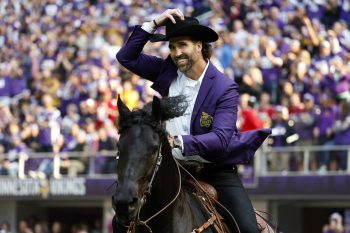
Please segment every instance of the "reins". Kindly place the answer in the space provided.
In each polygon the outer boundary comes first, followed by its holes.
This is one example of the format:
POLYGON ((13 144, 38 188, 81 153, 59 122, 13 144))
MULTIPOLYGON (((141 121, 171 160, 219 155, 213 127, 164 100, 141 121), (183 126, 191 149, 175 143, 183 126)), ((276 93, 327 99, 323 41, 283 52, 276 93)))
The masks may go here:
MULTIPOLYGON (((184 167, 178 162, 176 161, 178 165, 179 166, 180 166, 182 170, 194 180, 197 185, 202 191, 205 194, 207 199, 210 204, 212 209, 215 210, 215 208, 212 203, 211 200, 214 200, 216 204, 221 205, 219 206, 227 212, 227 213, 233 220, 239 233, 240 233, 240 230, 237 222, 230 212, 218 201, 211 198, 209 196, 205 190, 195 177, 184 167)), ((220 218, 216 215, 219 215, 214 210, 217 221, 218 219, 219 226, 221 231, 224 232, 223 227, 221 223, 220 218)), ((192 232, 196 233, 199 232, 203 232, 201 231, 196 231, 196 229, 192 232)), ((200 227, 201 228, 196 228, 198 229, 202 228, 200 227)))

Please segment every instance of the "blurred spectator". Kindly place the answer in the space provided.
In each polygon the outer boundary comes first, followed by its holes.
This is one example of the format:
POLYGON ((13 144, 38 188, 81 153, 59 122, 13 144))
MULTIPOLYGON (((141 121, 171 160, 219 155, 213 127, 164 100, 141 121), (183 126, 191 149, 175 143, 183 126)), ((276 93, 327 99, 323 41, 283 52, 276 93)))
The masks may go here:
POLYGON ((12 139, 18 137, 20 137, 21 129, 18 124, 15 120, 14 118, 7 126, 4 130, 3 139, 3 145, 5 148, 5 152, 9 152, 8 151, 11 147, 13 144, 12 139))
POLYGON ((21 137, 23 141, 28 147, 31 151, 40 151, 39 137, 40 129, 39 131, 39 126, 36 120, 36 118, 32 113, 28 112, 25 116, 24 122, 22 122, 22 128, 21 137))
MULTIPOLYGON (((98 115, 102 113, 100 113, 97 111, 96 106, 96 101, 90 98, 88 99, 79 103, 79 107, 80 111, 79 110, 80 119, 79 123, 84 122, 88 119, 94 119, 96 122, 98 126, 99 124, 98 119, 103 118, 98 115)), ((103 113, 104 115, 104 112, 103 113)))
POLYGON ((120 93, 120 96, 128 107, 128 108, 132 110, 133 109, 136 107, 138 107, 139 96, 138 92, 134 90, 132 85, 130 81, 124 81, 123 86, 123 91, 124 92, 120 93))
POLYGON ((91 233, 102 233, 102 223, 100 219, 96 219, 93 221, 93 225, 92 228, 91 233))
POLYGON ((240 91, 243 93, 247 93, 250 95, 256 97, 254 98, 259 98, 263 88, 263 82, 261 70, 256 67, 251 67, 247 72, 247 73, 243 75, 242 82, 240 85, 240 91))
POLYGON ((19 233, 34 233, 30 226, 29 225, 28 221, 26 220, 20 220, 18 224, 18 227, 19 233))
MULTIPOLYGON (((288 79, 292 84, 294 87, 294 92, 295 92, 300 96, 298 97, 302 97, 301 94, 303 94, 307 92, 309 78, 308 73, 308 66, 307 61, 303 61, 301 57, 302 56, 302 52, 301 52, 299 57, 297 57, 295 61, 294 61, 290 64, 291 66, 290 73, 288 77, 288 79)), ((304 55, 308 56, 308 53, 304 55)))
POLYGON ((304 111, 305 106, 304 105, 301 101, 301 98, 299 94, 295 92, 291 94, 290 99, 289 108, 288 110, 290 115, 296 114, 304 111))
POLYGON ((5 155, 5 150, 3 146, 1 144, 0 147, 0 175, 9 175, 10 164, 9 160, 5 155))
POLYGON ((294 122, 295 124, 295 128, 296 132, 302 140, 299 140, 295 143, 298 145, 305 146, 309 146, 314 144, 313 129, 315 126, 316 116, 316 112, 320 111, 316 108, 314 101, 314 97, 311 94, 307 93, 303 96, 303 100, 301 105, 305 107, 300 111, 298 111, 293 114, 291 114, 291 118, 294 122))
POLYGON ((0 223, 0 233, 11 233, 11 227, 9 222, 7 221, 3 221, 1 222, 0 223))
MULTIPOLYGON (((323 145, 325 146, 330 145, 334 145, 334 135, 332 131, 332 127, 335 122, 336 117, 339 112, 338 106, 334 104, 333 100, 329 94, 324 93, 321 97, 320 104, 321 104, 320 109, 316 114, 316 118, 315 127, 313 131, 314 137, 316 138, 318 145, 323 145)), ((320 167, 320 171, 326 171, 328 164, 330 160, 330 152, 325 149, 318 157, 318 166, 320 167)))
POLYGON ((86 119, 86 121, 82 124, 82 128, 86 134, 86 140, 87 150, 91 152, 95 152, 98 151, 98 146, 99 135, 98 135, 95 122, 91 119, 86 119))
POLYGON ((222 33, 221 31, 221 36, 217 42, 216 43, 217 48, 215 52, 217 53, 217 56, 224 69, 228 68, 232 62, 233 58, 233 54, 236 53, 239 49, 238 45, 234 42, 234 37, 229 32, 223 31, 222 33))
POLYGON ((63 229, 61 222, 57 221, 54 221, 51 226, 51 233, 62 233, 64 232, 63 229))
MULTIPOLYGON (((105 128, 100 128, 98 131, 99 138, 98 145, 98 152, 99 156, 104 156, 109 152, 107 151, 112 151, 116 153, 116 140, 113 138, 107 135, 107 132, 105 128)), ((116 160, 114 156, 112 157, 108 157, 104 159, 104 163, 102 165, 102 173, 112 173, 116 172, 116 160)))
MULTIPOLYGON (((54 152, 54 147, 57 142, 58 138, 60 135, 60 128, 61 114, 59 110, 53 105, 53 97, 47 94, 44 94, 41 99, 43 106, 38 113, 39 137, 38 139, 40 148, 39 151, 44 152, 54 152)), ((43 178, 52 175, 52 158, 39 158, 35 159, 30 159, 39 163, 37 171, 31 171, 30 175, 33 177, 38 177, 43 178)), ((50 154, 45 155, 49 156, 50 154)))
MULTIPOLYGON (((348 102, 343 100, 340 105, 340 112, 339 117, 337 117, 332 127, 332 130, 335 136, 334 137, 334 141, 336 145, 350 145, 350 102, 348 102)), ((341 151, 337 153, 339 153, 339 169, 344 170, 348 169, 347 168, 347 163, 348 157, 346 149, 345 151, 341 151)))
POLYGON ((332 51, 330 42, 326 40, 325 40, 321 42, 318 55, 313 58, 311 65, 311 71, 314 72, 318 71, 324 76, 329 74, 330 70, 330 63, 332 56, 332 51))
MULTIPOLYGON (((117 104, 117 99, 112 97, 112 93, 109 89, 104 91, 106 92, 102 93, 101 100, 97 102, 97 107, 96 112, 97 118, 96 120, 97 126, 95 127, 100 128, 106 121, 110 121, 115 124, 118 115, 117 104)), ((132 91, 137 97, 137 99, 132 100, 136 102, 132 103, 131 103, 133 107, 136 107, 138 103, 138 93, 134 90, 131 90, 131 86, 130 87, 130 91, 132 91)), ((130 86, 132 84, 129 82, 130 86)), ((121 97, 122 95, 124 99, 124 97, 122 94, 121 97)))
POLYGON ((33 233, 49 233, 49 230, 46 222, 42 221, 44 222, 36 222, 34 225, 34 229, 33 233))
POLYGON ((340 13, 341 7, 340 9, 339 1, 335 0, 328 0, 326 4, 324 14, 322 18, 322 23, 327 27, 331 27, 334 23, 335 22, 339 20, 340 13))
POLYGON ((9 149, 7 154, 8 156, 9 164, 10 162, 8 171, 9 175, 13 177, 17 177, 19 170, 19 161, 21 158, 19 157, 21 157, 26 160, 27 160, 28 156, 28 149, 26 145, 21 139, 19 136, 13 136, 12 140, 12 144, 9 149))
POLYGON ((5 104, 1 102, 0 103, 0 128, 2 129, 6 128, 6 127, 10 122, 13 117, 11 112, 8 106, 5 104))
MULTIPOLYGON (((276 113, 271 125, 272 133, 269 139, 269 144, 274 147, 289 146, 293 146, 298 139, 299 141, 299 135, 295 131, 294 126, 294 122, 289 119, 289 114, 287 108, 283 106, 276 106, 276 113)), ((271 159, 271 169, 277 171, 290 171, 290 161, 292 157, 290 153, 284 152, 286 153, 278 153, 275 157, 271 159)))
POLYGON ((86 139, 86 133, 81 128, 78 124, 73 124, 69 134, 62 135, 62 146, 60 150, 62 154, 61 155, 62 158, 60 166, 61 166, 61 170, 64 174, 66 173, 71 176, 75 176, 79 173, 85 171, 85 164, 88 158, 79 156, 81 155, 76 151, 83 151, 88 149, 85 143, 86 139), (67 154, 64 152, 74 152, 71 157, 67 157, 67 154))
POLYGON ((261 55, 260 62, 260 67, 262 72, 264 85, 263 87, 266 92, 270 93, 272 103, 277 103, 278 92, 279 84, 282 78, 281 69, 283 62, 281 55, 277 49, 277 45, 275 41, 271 39, 266 38, 262 38, 260 42, 261 55))
POLYGON ((272 119, 275 114, 275 106, 271 104, 270 97, 270 96, 268 93, 264 92, 260 94, 260 100, 258 110, 259 118, 263 120, 266 127, 270 128, 271 126, 272 119))
POLYGON ((330 72, 325 78, 325 84, 331 92, 335 97, 335 98, 339 100, 342 99, 346 99, 350 97, 350 72, 349 67, 345 66, 342 58, 338 56, 335 57, 330 60, 330 72))
POLYGON ((285 107, 288 108, 289 108, 291 100, 293 93, 295 93, 293 84, 291 82, 287 81, 282 84, 282 86, 280 96, 280 104, 285 107))
POLYGON ((41 146, 41 151, 44 152, 52 152, 53 150, 53 145, 57 139, 60 133, 60 128, 61 114, 59 110, 53 105, 53 98, 49 95, 45 94, 42 98, 41 100, 42 100, 43 107, 39 113, 38 118, 39 127, 40 131, 39 141, 41 146))
POLYGON ((74 224, 71 228, 71 232, 74 233, 88 233, 88 231, 89 229, 87 224, 83 223, 78 223, 80 224, 74 224))
POLYGON ((345 231, 345 229, 343 223, 343 218, 339 213, 335 212, 336 213, 332 213, 329 218, 329 223, 324 226, 322 230, 323 233, 344 233, 345 231))
POLYGON ((241 130, 242 132, 252 130, 259 129, 263 128, 264 124, 264 123, 259 117, 258 113, 256 109, 256 97, 252 96, 250 96, 247 94, 242 94, 240 98, 240 103, 242 120, 242 124, 240 128, 240 132, 241 130))
MULTIPOLYGON (((294 121, 295 130, 301 140, 296 141, 295 145, 300 146, 310 146, 315 144, 313 134, 313 130, 315 126, 316 116, 316 112, 319 111, 316 107, 314 102, 314 98, 311 94, 307 93, 303 95, 303 101, 299 104, 303 107, 302 111, 298 111, 293 114, 289 117, 294 121)), ((297 167, 294 169, 299 170, 303 170, 303 164, 302 155, 298 155, 295 157, 296 161, 295 162, 297 167)), ((310 158, 311 163, 313 164, 316 162, 316 158, 314 158, 314 153, 311 153, 310 158)))
POLYGON ((74 124, 78 124, 80 119, 77 106, 74 104, 72 103, 67 106, 67 114, 63 117, 61 125, 61 129, 62 133, 66 135, 70 133, 70 130, 74 124))
POLYGON ((73 157, 69 157, 68 162, 68 176, 77 176, 77 174, 80 174, 86 172, 86 168, 88 160, 88 157, 86 157, 86 153, 89 152, 89 148, 87 144, 87 136, 85 131, 80 129, 78 129, 71 142, 74 146, 68 151, 73 152, 74 156, 73 157))

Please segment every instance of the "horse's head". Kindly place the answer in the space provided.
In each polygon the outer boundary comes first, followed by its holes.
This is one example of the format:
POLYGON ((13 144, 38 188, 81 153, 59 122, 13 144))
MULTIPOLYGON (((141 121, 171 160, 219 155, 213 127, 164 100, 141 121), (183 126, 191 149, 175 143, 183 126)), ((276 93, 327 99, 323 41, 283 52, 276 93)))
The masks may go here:
POLYGON ((168 119, 179 116, 183 113, 186 108, 183 97, 170 98, 163 100, 159 100, 156 96, 153 100, 152 105, 148 105, 144 108, 131 112, 120 99, 118 99, 119 121, 120 137, 118 145, 119 155, 117 168, 118 182, 117 190, 113 197, 113 204, 116 210, 116 215, 120 223, 127 224, 136 217, 137 212, 142 204, 143 198, 151 182, 152 177, 155 172, 156 164, 160 154, 160 148, 163 141, 166 141, 166 133, 164 125, 162 122, 168 119))

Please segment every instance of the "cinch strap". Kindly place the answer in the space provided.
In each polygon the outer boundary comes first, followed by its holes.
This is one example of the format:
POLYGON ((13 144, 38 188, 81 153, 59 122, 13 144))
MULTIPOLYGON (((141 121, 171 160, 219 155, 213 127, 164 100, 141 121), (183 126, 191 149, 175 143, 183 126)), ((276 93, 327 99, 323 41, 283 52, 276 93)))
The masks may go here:
POLYGON ((201 226, 198 228, 193 230, 191 233, 198 233, 202 232, 206 229, 210 227, 210 226, 214 224, 214 220, 215 222, 217 218, 216 219, 216 215, 212 215, 210 219, 201 226))

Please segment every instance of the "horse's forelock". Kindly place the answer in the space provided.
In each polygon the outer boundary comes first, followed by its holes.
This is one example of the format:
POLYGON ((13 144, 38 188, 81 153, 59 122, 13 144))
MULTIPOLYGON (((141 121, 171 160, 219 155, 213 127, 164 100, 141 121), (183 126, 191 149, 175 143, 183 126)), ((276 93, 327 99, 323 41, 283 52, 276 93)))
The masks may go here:
POLYGON ((149 108, 149 106, 144 106, 146 107, 142 109, 138 109, 132 112, 131 113, 131 114, 126 117, 120 117, 119 122, 119 130, 121 134, 127 129, 134 125, 148 125, 160 135, 164 135, 165 133, 165 129, 161 123, 156 121, 153 117, 151 112, 149 108))
POLYGON ((177 96, 164 98, 161 100, 161 115, 162 121, 166 121, 166 120, 178 117, 184 114, 188 106, 187 97, 183 95, 181 95, 177 96))
POLYGON ((126 129, 131 127, 132 125, 141 124, 145 124, 150 126, 154 129, 160 134, 166 134, 164 124, 160 123, 173 118, 183 115, 187 108, 188 104, 185 96, 181 95, 179 96, 171 97, 167 97, 160 100, 160 104, 161 122, 160 122, 156 120, 152 114, 152 107, 151 103, 147 104, 141 109, 137 109, 133 111, 125 117, 120 116, 119 121, 119 128, 121 132, 126 129))

